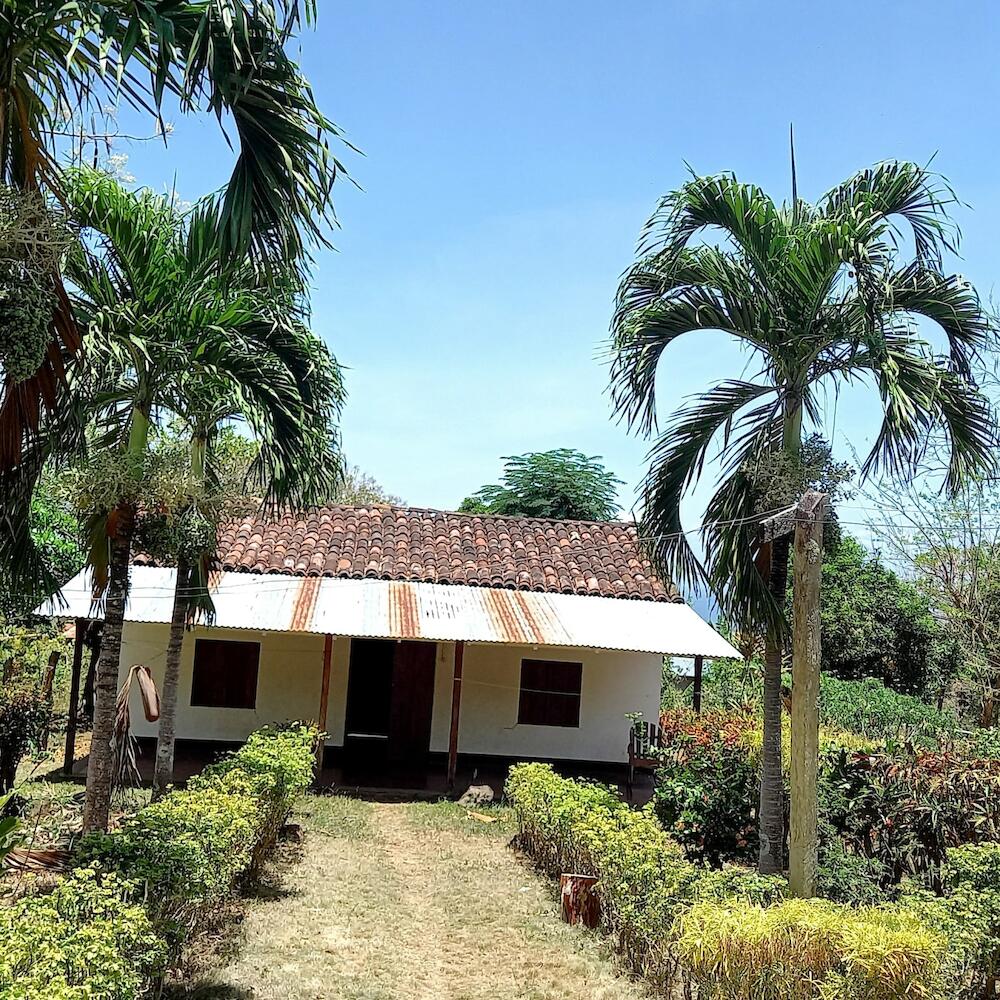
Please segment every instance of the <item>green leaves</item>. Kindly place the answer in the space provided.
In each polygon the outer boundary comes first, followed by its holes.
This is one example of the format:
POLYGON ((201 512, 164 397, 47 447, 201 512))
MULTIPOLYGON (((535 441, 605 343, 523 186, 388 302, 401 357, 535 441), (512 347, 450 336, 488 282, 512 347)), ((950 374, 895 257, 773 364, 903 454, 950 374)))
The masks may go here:
POLYGON ((601 521, 613 520, 618 514, 617 487, 622 484, 599 462, 599 456, 588 457, 572 449, 557 449, 547 452, 504 457, 505 469, 501 484, 485 486, 462 502, 459 511, 532 517, 601 521))
POLYGON ((650 452, 650 471, 643 488, 643 528, 659 570, 682 584, 709 581, 727 617, 740 627, 778 624, 777 609, 754 565, 757 549, 749 523, 758 501, 744 471, 747 462, 772 449, 799 450, 803 416, 818 421, 817 393, 860 378, 875 385, 884 408, 884 424, 862 471, 912 477, 923 460, 928 443, 939 435, 946 440, 946 485, 953 491, 972 476, 995 467, 999 439, 994 412, 975 382, 981 354, 996 342, 996 328, 974 289, 963 278, 943 272, 943 255, 955 249, 958 235, 947 214, 956 199, 944 181, 915 164, 889 161, 857 174, 812 205, 778 206, 760 189, 728 174, 693 178, 663 199, 641 234, 636 261, 621 278, 610 332, 610 379, 616 411, 629 427, 648 437, 657 431, 657 396, 670 386, 660 363, 676 340, 695 331, 717 330, 736 338, 749 352, 746 382, 718 383, 698 401, 676 410, 650 452), (704 474, 706 453, 719 444, 719 484, 705 512, 705 559, 702 567, 681 535, 680 503, 704 474), (948 342, 947 354, 937 353, 918 331, 915 316, 936 325, 948 342), (914 259, 902 260, 906 238, 913 241, 914 259))

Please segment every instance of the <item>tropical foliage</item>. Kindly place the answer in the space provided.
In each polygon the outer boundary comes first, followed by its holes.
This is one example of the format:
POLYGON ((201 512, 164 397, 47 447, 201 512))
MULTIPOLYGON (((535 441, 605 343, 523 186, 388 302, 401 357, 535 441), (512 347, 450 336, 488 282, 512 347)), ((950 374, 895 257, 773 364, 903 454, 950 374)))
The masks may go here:
MULTIPOLYGON (((160 111, 166 101, 185 112, 206 112, 231 123, 236 162, 217 215, 218 266, 249 257, 263 267, 302 263, 309 245, 324 241, 332 214, 331 185, 341 166, 329 146, 341 133, 318 108, 296 60, 285 50, 297 29, 316 14, 315 0, 274 0, 262 3, 216 0, 111 7, 99 2, 68 3, 64 0, 8 0, 0 11, 0 60, 7 70, 0 88, 0 182, 17 198, 64 197, 64 175, 56 152, 67 123, 122 102, 147 115, 162 129, 160 111)), ((63 352, 76 352, 81 340, 55 264, 31 288, 39 291, 34 307, 21 322, 51 322, 41 367, 34 371, 39 342, 29 339, 30 352, 8 357, 0 413, 0 465, 7 471, 20 460, 22 443, 38 426, 43 403, 51 412, 62 406, 63 352)))
POLYGON ((611 386, 619 415, 647 437, 659 426, 643 491, 642 530, 657 568, 686 588, 707 583, 735 628, 766 630, 763 775, 760 807, 761 871, 779 871, 782 828, 780 733, 781 648, 788 553, 787 536, 762 549, 757 527, 762 513, 797 500, 804 423, 819 421, 818 394, 858 380, 876 386, 884 418, 861 473, 883 472, 901 478, 916 473, 932 435, 943 441, 944 483, 953 493, 974 474, 993 467, 997 436, 991 405, 974 380, 980 352, 994 343, 993 325, 973 286, 945 269, 945 254, 955 249, 957 235, 947 212, 956 199, 940 179, 912 163, 886 162, 856 174, 810 205, 793 188, 791 203, 778 205, 763 190, 727 174, 693 178, 663 198, 641 236, 637 259, 622 278, 611 333, 611 386), (679 338, 712 329, 732 337, 747 351, 750 377, 724 379, 659 423, 657 402, 662 358, 679 338), (701 478, 709 449, 719 442, 718 481, 705 510, 699 555, 682 526, 681 501, 701 478), (948 347, 941 354, 920 334, 916 317, 936 325, 948 347))
POLYGON ((459 510, 465 512, 603 521, 615 519, 619 512, 617 489, 622 483, 602 465, 599 456, 587 456, 573 449, 556 449, 551 451, 504 457, 504 472, 500 484, 485 486, 461 502, 459 510))
MULTIPOLYGON (((247 489, 261 497, 298 503, 337 486, 336 421, 342 397, 340 370, 323 343, 309 331, 301 284, 291 266, 279 274, 244 260, 225 273, 219 273, 221 200, 212 198, 185 212, 171 200, 146 190, 130 191, 100 172, 81 168, 67 177, 68 202, 88 238, 68 260, 67 271, 74 283, 74 306, 86 331, 87 363, 74 386, 77 400, 86 406, 87 437, 76 444, 87 460, 76 465, 76 503, 87 525, 90 563, 106 604, 104 634, 96 681, 97 694, 85 826, 104 827, 110 793, 110 746, 128 562, 142 516, 173 525, 175 538, 188 538, 190 555, 211 548, 219 510, 205 451, 224 421, 239 418, 258 442, 246 477, 247 489), (192 450, 202 457, 190 461, 188 474, 177 475, 176 453, 152 447, 157 425, 172 417, 182 421, 192 435, 192 450)), ((179 574, 181 592, 206 595, 189 574, 179 574)), ((190 560, 191 572, 205 580, 205 564, 190 560)))

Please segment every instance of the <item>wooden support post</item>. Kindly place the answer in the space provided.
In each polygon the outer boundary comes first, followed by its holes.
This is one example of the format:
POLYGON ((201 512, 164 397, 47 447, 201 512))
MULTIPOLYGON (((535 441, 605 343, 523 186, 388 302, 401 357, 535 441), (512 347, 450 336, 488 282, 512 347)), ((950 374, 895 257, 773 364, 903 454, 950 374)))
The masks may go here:
POLYGON ((72 664, 68 714, 63 766, 63 774, 68 777, 72 775, 72 770, 75 757, 75 746, 80 696, 84 635, 89 623, 85 618, 77 618, 75 622, 75 634, 72 664))
POLYGON ((49 708, 46 718, 39 735, 39 747, 41 751, 47 752, 52 718, 52 698, 56 671, 61 657, 61 651, 54 650, 50 654, 42 683, 41 693, 49 708))
POLYGON ((453 687, 447 771, 447 787, 449 792, 454 790, 457 768, 458 742, 463 668, 465 641, 459 640, 455 642, 454 655, 453 687))
POLYGON ((817 860, 817 772, 818 764, 820 660, 821 654, 820 593, 825 496, 810 492, 803 498, 795 524, 793 567, 793 637, 790 776, 789 878, 792 894, 806 899, 814 895, 817 860))
POLYGON ((693 708, 696 713, 701 713, 702 704, 703 671, 704 657, 699 655, 694 658, 693 702, 693 708))
POLYGON ((316 773, 318 778, 323 766, 326 741, 326 730, 328 714, 328 706, 331 676, 333 636, 328 633, 325 637, 320 701, 317 719, 317 726, 320 732, 320 736, 316 753, 316 773))

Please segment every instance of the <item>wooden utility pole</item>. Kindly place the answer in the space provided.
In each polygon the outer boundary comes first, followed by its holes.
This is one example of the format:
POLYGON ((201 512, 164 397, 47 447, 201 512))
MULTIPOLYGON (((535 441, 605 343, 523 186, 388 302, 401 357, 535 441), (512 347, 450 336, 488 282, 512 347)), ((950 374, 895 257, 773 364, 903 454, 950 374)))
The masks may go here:
POLYGON ((817 825, 818 815, 817 782, 819 726, 819 692, 821 648, 820 600, 825 502, 824 494, 808 492, 799 505, 795 522, 793 566, 793 634, 790 787, 790 824, 789 877, 792 894, 806 899, 814 895, 817 860, 817 825))
POLYGON ((762 521, 761 539, 764 544, 794 532, 793 565, 793 607, 789 851, 789 882, 793 895, 806 898, 814 895, 817 858, 818 797, 817 792, 820 657, 821 651, 820 618, 820 593, 823 529, 826 496, 810 490, 797 504, 762 521))

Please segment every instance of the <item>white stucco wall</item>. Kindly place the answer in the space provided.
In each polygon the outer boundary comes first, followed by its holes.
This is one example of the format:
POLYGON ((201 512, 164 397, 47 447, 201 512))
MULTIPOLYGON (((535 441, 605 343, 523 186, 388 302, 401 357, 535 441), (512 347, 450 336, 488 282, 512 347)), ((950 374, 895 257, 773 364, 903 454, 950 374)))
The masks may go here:
MULTIPOLYGON (((601 761, 625 761, 628 723, 625 714, 638 710, 651 720, 658 715, 662 658, 654 654, 554 647, 481 645, 466 645, 459 736, 460 753, 601 761), (517 725, 521 658, 568 660, 583 663, 579 728, 517 725)), ((198 628, 184 636, 176 734, 182 739, 237 741, 269 722, 298 718, 316 720, 321 687, 324 640, 323 635, 198 628), (190 703, 194 640, 199 637, 261 642, 256 710, 193 707, 190 703)), ((159 686, 162 681, 168 626, 128 622, 123 635, 122 670, 136 661, 149 666, 159 686)), ((450 723, 454 651, 452 644, 440 643, 437 651, 431 751, 447 752, 450 723)), ((350 644, 348 637, 334 639, 327 723, 328 745, 339 746, 343 743, 350 644)), ((155 735, 157 725, 146 723, 134 692, 133 729, 140 736, 155 735)))

